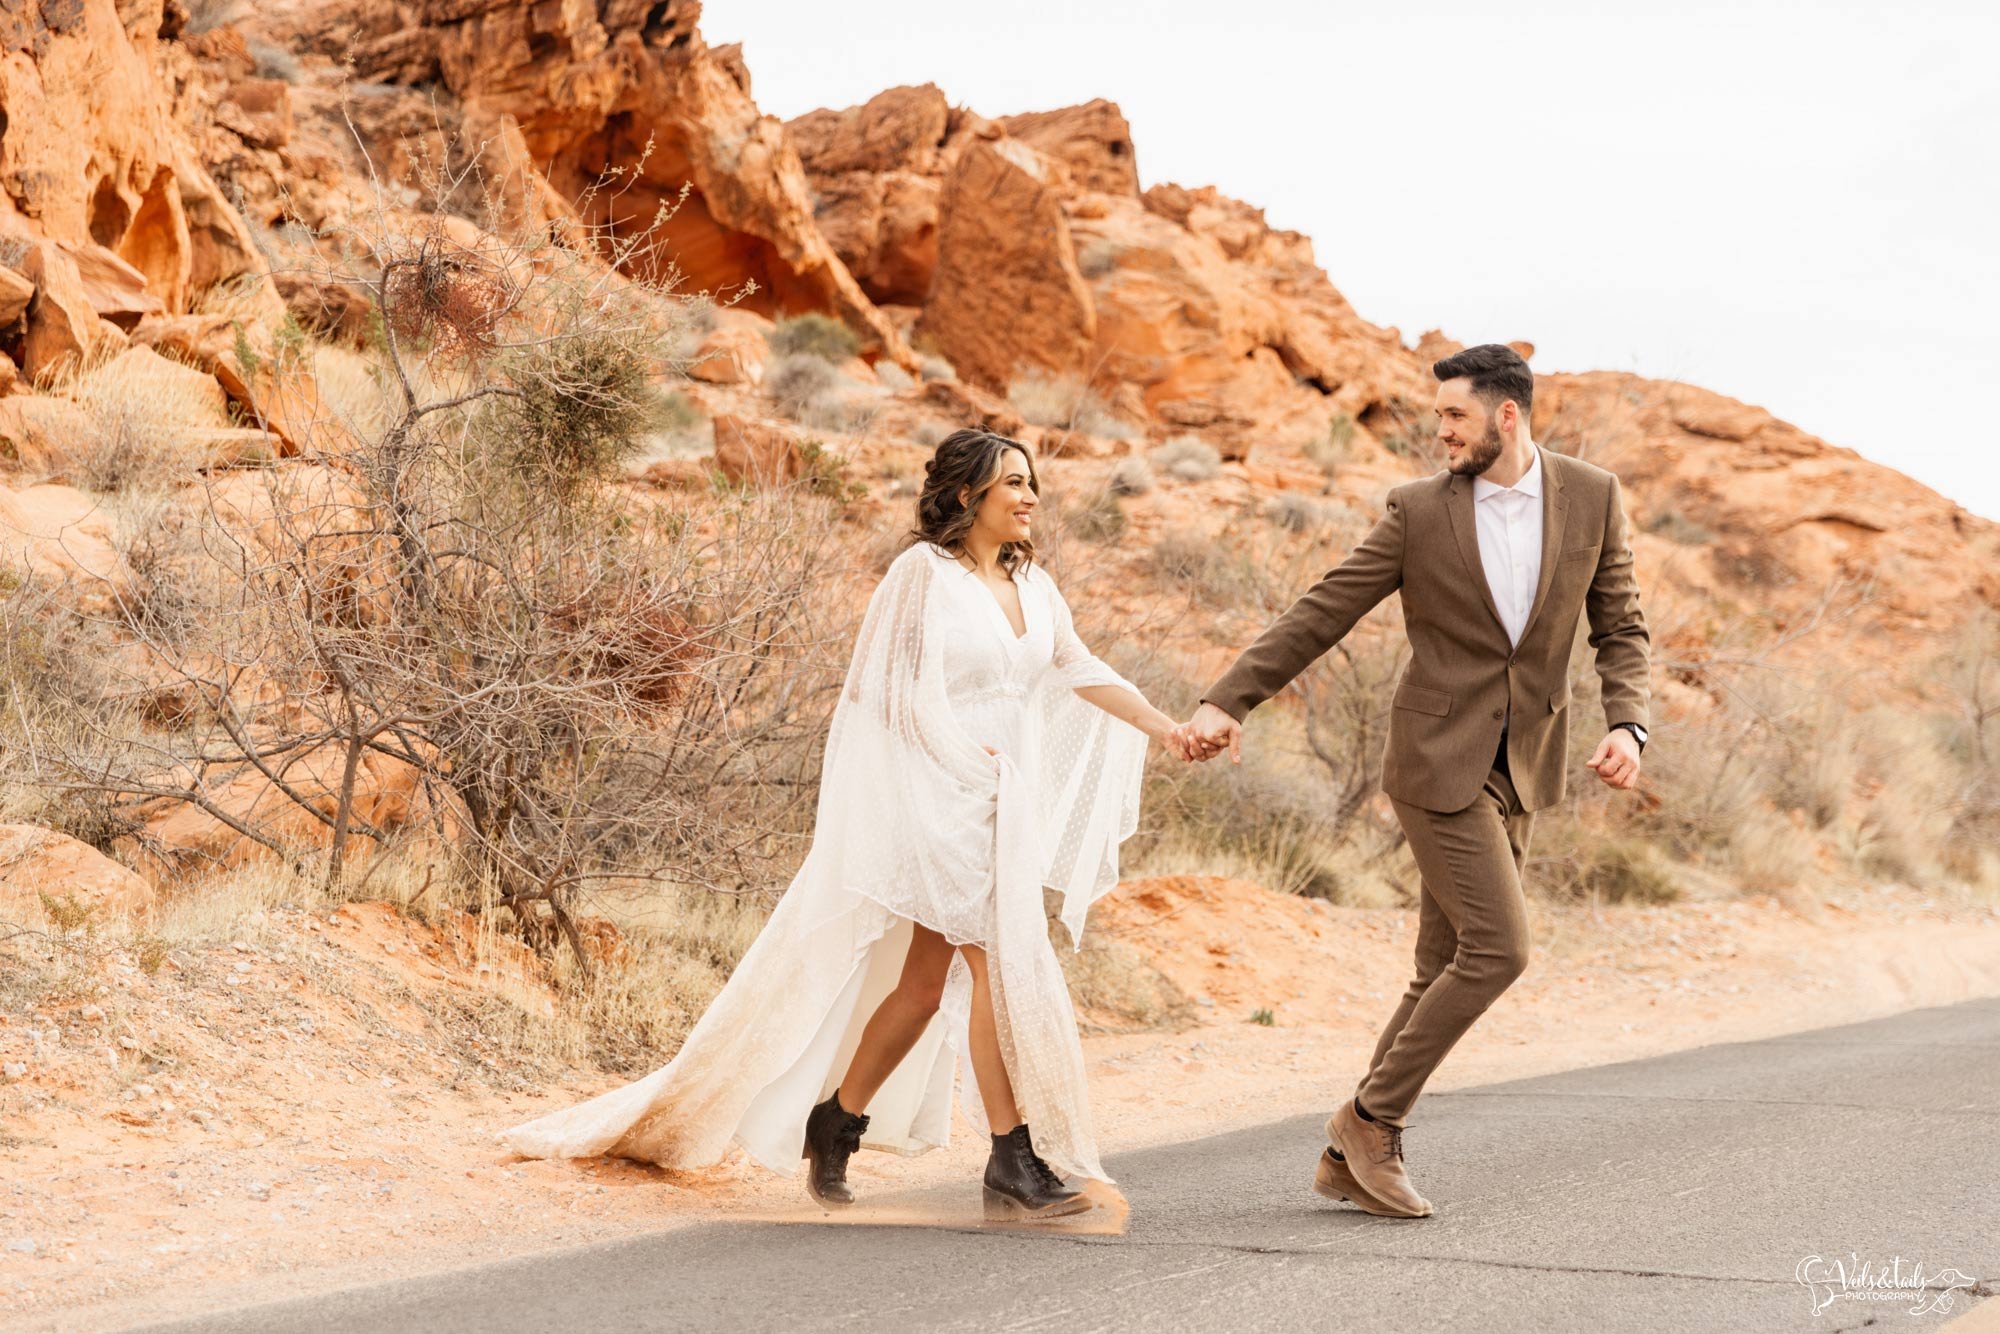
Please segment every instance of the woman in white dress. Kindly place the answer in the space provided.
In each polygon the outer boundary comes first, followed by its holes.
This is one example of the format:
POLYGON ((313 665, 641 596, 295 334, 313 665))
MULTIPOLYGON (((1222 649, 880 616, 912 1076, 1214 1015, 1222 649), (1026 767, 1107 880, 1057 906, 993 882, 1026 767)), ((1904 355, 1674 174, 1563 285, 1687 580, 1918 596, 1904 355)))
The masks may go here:
POLYGON ((1044 917, 1043 886, 1059 890, 1071 941, 1079 940, 1088 906, 1117 882, 1117 847, 1135 829, 1147 737, 1181 752, 1172 721, 1080 643, 1057 585, 1035 561, 1031 533, 1040 487, 1027 449, 990 431, 960 430, 942 442, 927 465, 914 538, 873 593, 828 735, 812 848, 776 910, 671 1063, 632 1084, 502 1133, 508 1147, 531 1157, 625 1156, 679 1168, 714 1163, 734 1142, 774 1171, 806 1159, 808 1189, 824 1206, 851 1204, 846 1162, 861 1146, 912 1155, 947 1142, 957 1066, 963 1073, 966 1115, 992 1139, 983 1192, 988 1217, 1056 1218, 1091 1206, 1056 1170, 1108 1182, 1097 1155, 1075 1017, 1044 917))

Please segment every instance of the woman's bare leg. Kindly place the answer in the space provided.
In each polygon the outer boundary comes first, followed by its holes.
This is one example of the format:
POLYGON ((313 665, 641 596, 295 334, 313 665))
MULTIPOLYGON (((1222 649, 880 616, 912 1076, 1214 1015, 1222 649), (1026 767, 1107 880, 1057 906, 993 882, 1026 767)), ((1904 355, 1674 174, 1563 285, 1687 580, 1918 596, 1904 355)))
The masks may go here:
POLYGON ((987 968, 987 958, 984 949, 968 945, 960 948, 973 974, 973 995, 969 1026, 970 1057, 992 1134, 1005 1135, 1019 1124, 1020 1118, 997 1032, 987 968))
POLYGON ((847 1071, 836 1090, 841 1108, 852 1113, 861 1113, 918 1040, 939 1006, 954 949, 944 937, 920 924, 913 924, 913 934, 896 989, 883 999, 867 1023, 847 1071))

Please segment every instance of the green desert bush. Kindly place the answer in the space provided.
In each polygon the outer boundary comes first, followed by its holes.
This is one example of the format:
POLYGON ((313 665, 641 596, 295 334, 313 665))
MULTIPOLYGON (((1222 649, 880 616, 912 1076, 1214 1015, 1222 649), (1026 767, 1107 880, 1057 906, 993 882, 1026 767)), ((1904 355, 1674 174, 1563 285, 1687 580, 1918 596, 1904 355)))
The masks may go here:
POLYGON ((838 321, 820 313, 809 313, 781 320, 766 334, 766 342, 774 358, 783 359, 800 356, 809 356, 837 364, 857 355, 860 342, 852 330, 838 321))

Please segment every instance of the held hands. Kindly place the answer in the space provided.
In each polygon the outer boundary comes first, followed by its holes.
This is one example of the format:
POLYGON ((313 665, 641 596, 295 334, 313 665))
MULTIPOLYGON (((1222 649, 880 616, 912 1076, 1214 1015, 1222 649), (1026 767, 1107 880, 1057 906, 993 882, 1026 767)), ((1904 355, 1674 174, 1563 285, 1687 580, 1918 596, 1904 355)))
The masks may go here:
POLYGON ((1194 715, 1194 721, 1179 724, 1158 710, 1152 710, 1152 716, 1142 722, 1146 735, 1163 745, 1174 758, 1192 763, 1201 760, 1211 760, 1226 748, 1231 748, 1229 732, 1214 732, 1214 725, 1204 731, 1198 724, 1204 723, 1204 714, 1213 714, 1234 732, 1242 732, 1234 719, 1212 704, 1202 704, 1202 709, 1194 715))
POLYGON ((1189 721, 1173 730, 1180 743, 1176 753, 1191 761, 1205 762, 1227 750, 1233 764, 1240 764, 1242 727, 1233 717, 1212 703, 1203 702, 1189 721))
POLYGON ((1622 727, 1608 732, 1587 764, 1605 784, 1619 790, 1630 790, 1636 787, 1641 767, 1639 744, 1630 732, 1622 727))

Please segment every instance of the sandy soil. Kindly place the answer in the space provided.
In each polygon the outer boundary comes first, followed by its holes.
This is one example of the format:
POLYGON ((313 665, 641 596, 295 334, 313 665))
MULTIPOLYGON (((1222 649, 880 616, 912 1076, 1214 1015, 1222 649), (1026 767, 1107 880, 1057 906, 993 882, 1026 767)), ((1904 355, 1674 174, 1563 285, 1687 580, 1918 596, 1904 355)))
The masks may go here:
MULTIPOLYGON (((617 1082, 577 1070, 524 1093, 519 1071, 502 1069, 479 1021, 503 994, 517 1005, 547 1005, 531 955, 476 957, 466 936, 362 903, 325 916, 287 913, 188 969, 153 976, 114 954, 96 1001, 48 1002, 24 1016, 0 1011, 0 1325, 12 1329, 100 1329, 725 1217, 820 1219, 797 1183, 736 1160, 702 1172, 672 1173, 622 1162, 551 1163, 513 1160, 494 1150, 491 1131, 617 1082)), ((2000 910, 1943 904, 1902 888, 1797 912, 1763 898, 1606 910, 1538 906, 1535 962, 1446 1062, 1431 1087, 1443 1089, 1791 1031, 2000 992, 2000 910)), ((1180 1031, 1090 1034, 1086 1040, 1097 1120, 1107 1153, 1328 1109, 1351 1088, 1409 970, 1414 913, 1330 908, 1237 882, 1179 877, 1128 884, 1093 926, 1141 951, 1192 999, 1193 1024, 1180 1031)), ((973 1223, 983 1148, 968 1136, 917 1160, 863 1154, 852 1173, 867 1202, 844 1221, 973 1223), (962 1181, 964 1211, 935 1205, 962 1181)), ((1112 1193, 1083 1227, 1116 1231, 1123 1203, 1112 1193)), ((1407 1141, 1421 1179, 1421 1107, 1407 1141)))

